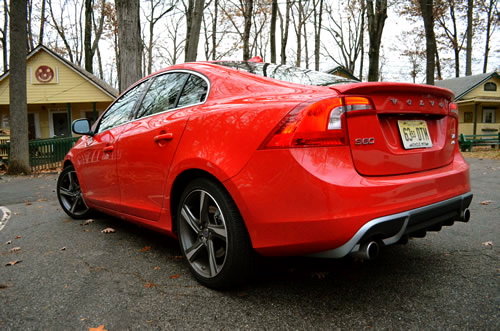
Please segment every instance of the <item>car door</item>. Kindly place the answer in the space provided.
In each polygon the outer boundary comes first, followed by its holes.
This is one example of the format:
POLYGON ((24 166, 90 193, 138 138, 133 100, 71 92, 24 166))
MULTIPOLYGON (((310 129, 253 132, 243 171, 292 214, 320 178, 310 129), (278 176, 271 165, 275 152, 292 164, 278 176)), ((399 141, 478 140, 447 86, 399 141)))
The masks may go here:
POLYGON ((138 108, 135 121, 129 123, 119 139, 118 146, 120 155, 117 166, 122 200, 122 211, 130 215, 151 221, 159 220, 165 196, 164 190, 170 165, 186 125, 192 106, 204 102, 206 98, 208 89, 208 81, 203 77, 185 72, 171 72, 156 76, 145 95, 141 104, 138 108))
POLYGON ((135 106, 137 102, 141 97, 149 82, 144 82, 132 88, 112 104, 103 115, 94 129, 94 135, 87 140, 87 144, 83 150, 75 166, 80 178, 86 179, 81 184, 84 192, 86 201, 94 205, 114 210, 119 210, 120 206, 120 193, 118 187, 118 179, 116 165, 116 161, 118 156, 116 148, 117 139, 125 128, 124 124, 130 121, 133 117, 135 106))

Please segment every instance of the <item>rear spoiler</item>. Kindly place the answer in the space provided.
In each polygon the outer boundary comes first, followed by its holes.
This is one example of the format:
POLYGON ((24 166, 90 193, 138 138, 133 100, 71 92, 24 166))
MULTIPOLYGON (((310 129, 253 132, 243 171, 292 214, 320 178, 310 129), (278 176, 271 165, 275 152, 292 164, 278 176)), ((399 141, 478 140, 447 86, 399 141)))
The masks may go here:
POLYGON ((330 86, 328 87, 336 91, 340 94, 355 94, 359 95, 368 94, 376 94, 380 93, 397 92, 407 93, 407 92, 438 95, 448 98, 451 102, 454 98, 454 93, 450 90, 445 88, 428 85, 405 83, 381 82, 365 82, 361 83, 350 84, 330 86))

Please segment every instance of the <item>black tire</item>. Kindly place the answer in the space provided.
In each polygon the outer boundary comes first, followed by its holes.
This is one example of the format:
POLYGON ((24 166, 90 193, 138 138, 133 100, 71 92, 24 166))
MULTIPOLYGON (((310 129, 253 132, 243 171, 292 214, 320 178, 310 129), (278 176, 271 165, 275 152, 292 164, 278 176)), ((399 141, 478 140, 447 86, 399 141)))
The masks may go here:
POLYGON ((57 194, 60 205, 66 214, 75 219, 86 219, 90 217, 92 213, 92 211, 85 203, 76 172, 73 166, 67 166, 59 175, 57 183, 57 194))
POLYGON ((205 178, 198 178, 187 185, 181 197, 177 212, 177 233, 181 249, 195 278, 203 285, 210 288, 219 290, 228 289, 240 285, 248 280, 253 274, 256 254, 252 248, 248 233, 241 216, 234 202, 226 190, 216 181, 205 178))

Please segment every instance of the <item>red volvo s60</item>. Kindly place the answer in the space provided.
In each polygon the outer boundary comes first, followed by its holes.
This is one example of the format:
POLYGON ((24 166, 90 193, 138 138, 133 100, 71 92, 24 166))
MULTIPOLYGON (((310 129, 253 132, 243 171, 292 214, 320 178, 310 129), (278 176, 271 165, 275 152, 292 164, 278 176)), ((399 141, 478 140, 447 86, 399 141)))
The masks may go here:
POLYGON ((73 218, 87 218, 95 210, 126 219, 177 237, 193 275, 205 286, 220 289, 238 285, 251 275, 257 256, 306 255, 339 259, 351 253, 369 259, 377 254, 379 246, 403 243, 410 237, 423 237, 427 231, 439 231, 443 225, 451 225, 456 221, 468 221, 471 198, 468 166, 459 152, 457 139, 458 113, 451 91, 431 86, 399 83, 358 83, 327 74, 288 66, 254 62, 201 62, 176 65, 145 78, 133 85, 112 104, 92 127, 86 118, 73 122, 73 131, 83 136, 66 156, 57 186, 58 197, 63 210, 73 218))

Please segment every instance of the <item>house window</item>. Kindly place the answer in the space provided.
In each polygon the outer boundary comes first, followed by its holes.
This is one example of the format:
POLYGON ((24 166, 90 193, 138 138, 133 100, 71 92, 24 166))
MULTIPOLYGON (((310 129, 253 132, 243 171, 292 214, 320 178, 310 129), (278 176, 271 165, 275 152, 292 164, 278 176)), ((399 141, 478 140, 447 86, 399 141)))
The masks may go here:
POLYGON ((472 123, 473 121, 473 112, 465 112, 464 115, 464 123, 472 123))
POLYGON ((497 91, 497 86, 496 84, 492 82, 489 82, 484 85, 484 91, 497 91))
POLYGON ((495 113, 495 109, 488 108, 484 108, 483 111, 483 123, 496 123, 495 113))
POLYGON ((92 125, 97 119, 100 115, 100 112, 98 111, 96 111, 96 115, 95 113, 96 118, 94 118, 94 112, 92 111, 86 111, 83 113, 83 117, 89 119, 92 125))

